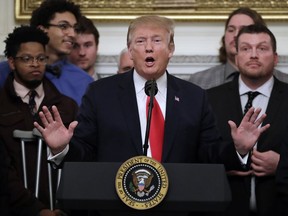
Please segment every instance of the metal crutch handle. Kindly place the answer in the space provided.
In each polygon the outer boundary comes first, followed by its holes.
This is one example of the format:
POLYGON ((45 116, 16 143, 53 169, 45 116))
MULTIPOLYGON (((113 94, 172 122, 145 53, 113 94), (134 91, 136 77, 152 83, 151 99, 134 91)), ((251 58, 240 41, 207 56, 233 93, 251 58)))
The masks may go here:
POLYGON ((32 141, 36 138, 33 135, 32 131, 14 130, 13 133, 13 137, 16 138, 20 139, 21 143, 21 148, 22 160, 23 172, 24 186, 26 189, 28 188, 27 179, 26 159, 25 144, 25 142, 30 141, 32 141))

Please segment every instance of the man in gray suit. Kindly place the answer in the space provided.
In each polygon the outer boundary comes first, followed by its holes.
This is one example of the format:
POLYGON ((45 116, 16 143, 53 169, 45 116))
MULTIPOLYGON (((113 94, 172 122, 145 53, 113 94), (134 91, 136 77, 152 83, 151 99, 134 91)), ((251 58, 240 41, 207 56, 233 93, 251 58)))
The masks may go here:
MULTIPOLYGON (((235 39, 240 29, 244 26, 252 24, 259 24, 266 25, 260 14, 256 12, 256 11, 246 7, 242 7, 233 11, 229 16, 226 22, 225 27, 225 32, 221 40, 222 45, 219 50, 219 60, 221 64, 205 70, 195 73, 190 76, 189 81, 205 89, 208 89, 222 84, 231 81, 238 73, 238 69, 235 63, 236 48, 235 47, 235 39)), ((277 70, 274 70, 274 75, 280 80, 284 82, 288 83, 288 74, 283 73, 277 70)))

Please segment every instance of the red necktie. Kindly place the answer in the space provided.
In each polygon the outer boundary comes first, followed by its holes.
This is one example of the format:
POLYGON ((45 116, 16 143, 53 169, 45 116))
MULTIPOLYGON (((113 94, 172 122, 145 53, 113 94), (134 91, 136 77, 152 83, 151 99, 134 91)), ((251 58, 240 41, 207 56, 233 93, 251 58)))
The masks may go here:
MULTIPOLYGON (((153 106, 151 120, 150 130, 149 137, 151 150, 152 158, 156 159, 157 161, 161 162, 162 156, 162 151, 164 136, 164 119, 159 105, 156 99, 154 97, 153 106)), ((148 110, 150 99, 149 95, 147 98, 146 105, 146 115, 148 114, 148 110)))

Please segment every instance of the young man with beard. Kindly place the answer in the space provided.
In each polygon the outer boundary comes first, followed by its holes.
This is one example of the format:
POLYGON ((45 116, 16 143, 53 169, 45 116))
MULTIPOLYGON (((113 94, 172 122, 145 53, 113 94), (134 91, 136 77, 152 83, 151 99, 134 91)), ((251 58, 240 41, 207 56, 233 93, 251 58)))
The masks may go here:
MULTIPOLYGON (((221 147, 223 150, 223 158, 227 172, 232 194, 232 202, 224 215, 243 216, 256 215, 260 216, 277 215, 277 208, 279 204, 276 187, 275 175, 279 160, 280 150, 287 135, 288 131, 287 111, 288 109, 288 85, 278 80, 273 74, 274 69, 278 62, 277 47, 276 40, 272 32, 265 25, 251 25, 242 28, 239 32, 236 41, 236 50, 235 63, 240 71, 233 81, 208 90, 208 98, 211 104, 216 117, 217 123, 224 141, 221 147), (256 141, 246 145, 239 144, 239 140, 233 141, 230 129, 241 123, 244 113, 252 106, 268 115, 262 125, 264 127, 270 124, 270 128, 262 134, 256 141), (228 120, 235 119, 235 124, 228 120)), ((248 122, 255 123, 255 118, 250 118, 248 122)))
MULTIPOLYGON (((219 60, 221 64, 193 74, 190 77, 189 81, 205 89, 208 89, 222 84, 231 81, 238 73, 238 68, 235 63, 235 57, 236 53, 235 40, 238 33, 243 27, 248 25, 255 24, 259 24, 266 25, 260 14, 256 11, 247 7, 241 7, 231 12, 225 24, 225 32, 221 40, 221 46, 219 50, 219 60)), ((288 75, 279 71, 274 68, 274 75, 280 80, 284 82, 288 83, 288 75)))
MULTIPOLYGON (((50 39, 46 47, 46 55, 49 57, 45 75, 57 88, 61 93, 72 98, 80 105, 82 97, 85 92, 87 87, 93 80, 87 73, 67 60, 67 55, 69 55, 72 50, 76 35, 75 31, 79 17, 80 19, 81 14, 79 6, 68 0, 44 0, 38 8, 33 11, 30 21, 30 25, 36 27, 40 28, 45 32, 46 32, 50 39)), ((6 61, 0 64, 1 77, 0 75, 0 87, 3 81, 10 71, 6 61)))
MULTIPOLYGON (((45 70, 45 66, 48 60, 45 52, 45 48, 49 40, 48 35, 38 28, 27 26, 22 26, 17 28, 9 35, 5 41, 6 45, 4 53, 8 60, 9 67, 12 71, 7 78, 3 88, 0 92, 0 96, 2 104, 0 108, 0 140, 4 140, 3 141, 8 153, 9 174, 8 174, 9 203, 11 211, 11 215, 51 216, 60 214, 59 210, 53 211, 49 210, 49 199, 47 161, 45 157, 47 148, 43 148, 41 166, 39 193, 39 197, 35 198, 35 184, 37 152, 38 146, 35 142, 30 142, 26 144, 26 153, 27 181, 29 190, 24 188, 23 178, 22 161, 20 140, 13 138, 13 131, 17 129, 19 130, 32 131, 34 127, 32 122, 39 121, 38 113, 42 106, 50 107, 56 104, 61 110, 61 115, 66 125, 73 121, 77 113, 78 107, 75 101, 68 97, 61 94, 53 84, 44 76, 45 70)), ((54 182, 54 186, 56 186, 56 182, 54 182)), ((54 187, 54 193, 56 188, 54 187)))

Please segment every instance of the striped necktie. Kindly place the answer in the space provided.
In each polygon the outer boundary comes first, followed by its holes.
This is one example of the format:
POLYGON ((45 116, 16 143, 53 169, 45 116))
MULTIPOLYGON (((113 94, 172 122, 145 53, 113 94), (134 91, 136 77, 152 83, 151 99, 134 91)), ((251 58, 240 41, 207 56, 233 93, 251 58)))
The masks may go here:
POLYGON ((33 117, 37 112, 36 104, 35 99, 36 94, 37 96, 37 92, 34 90, 30 90, 29 95, 29 105, 28 103, 30 112, 32 115, 33 117))

